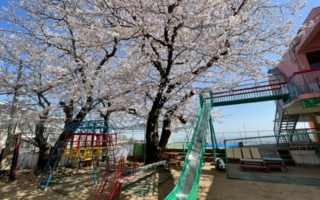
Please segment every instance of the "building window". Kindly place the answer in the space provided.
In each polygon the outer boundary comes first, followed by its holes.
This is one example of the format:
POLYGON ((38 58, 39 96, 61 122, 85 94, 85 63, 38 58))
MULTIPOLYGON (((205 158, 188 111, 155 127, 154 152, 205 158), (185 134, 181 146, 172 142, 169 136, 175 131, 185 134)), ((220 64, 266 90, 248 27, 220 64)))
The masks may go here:
POLYGON ((320 68, 320 49, 319 51, 309 52, 311 53, 306 53, 306 56, 307 58, 311 69, 318 68, 320 68))

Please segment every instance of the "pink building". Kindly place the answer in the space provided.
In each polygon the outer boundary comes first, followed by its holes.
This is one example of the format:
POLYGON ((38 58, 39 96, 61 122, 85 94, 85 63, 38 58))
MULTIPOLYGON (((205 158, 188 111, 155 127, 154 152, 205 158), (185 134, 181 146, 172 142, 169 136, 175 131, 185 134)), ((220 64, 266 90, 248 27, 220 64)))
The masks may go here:
MULTIPOLYGON (((279 132, 287 132, 295 130, 295 128, 297 121, 302 122, 309 122, 310 128, 314 131, 320 131, 320 7, 315 7, 309 14, 303 24, 307 24, 313 21, 314 25, 310 28, 306 29, 304 34, 296 37, 292 42, 288 51, 283 56, 281 61, 272 73, 276 75, 282 75, 287 83, 284 89, 285 91, 290 93, 290 101, 284 102, 277 101, 277 108, 278 120, 277 118, 279 132)), ((320 142, 320 134, 313 134, 313 140, 315 141, 320 142)), ((299 30, 298 35, 302 32, 299 30)))

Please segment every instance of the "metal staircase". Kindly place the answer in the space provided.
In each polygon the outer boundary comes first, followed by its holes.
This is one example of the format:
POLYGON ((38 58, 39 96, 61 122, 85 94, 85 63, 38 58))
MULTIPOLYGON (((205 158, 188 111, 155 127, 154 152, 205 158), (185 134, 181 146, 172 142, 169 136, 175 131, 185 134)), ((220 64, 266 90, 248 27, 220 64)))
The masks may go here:
POLYGON ((299 117, 299 114, 291 114, 289 115, 283 115, 281 125, 281 131, 294 131, 299 117))
MULTIPOLYGON (((274 124, 274 132, 275 136, 281 136, 281 134, 287 134, 294 133, 298 121, 299 115, 300 114, 285 114, 282 108, 284 104, 282 100, 278 100, 277 103, 275 119, 274 124)), ((277 137, 277 144, 282 143, 288 143, 289 140, 290 142, 290 138, 281 137, 277 137)))
MULTIPOLYGON (((299 116, 299 114, 294 114, 286 115, 282 114, 282 116, 281 120, 279 124, 279 128, 278 135, 281 136, 281 134, 290 134, 295 133, 296 124, 297 124, 299 116)), ((286 143, 291 142, 292 138, 278 137, 277 142, 277 144, 282 143, 286 143)))

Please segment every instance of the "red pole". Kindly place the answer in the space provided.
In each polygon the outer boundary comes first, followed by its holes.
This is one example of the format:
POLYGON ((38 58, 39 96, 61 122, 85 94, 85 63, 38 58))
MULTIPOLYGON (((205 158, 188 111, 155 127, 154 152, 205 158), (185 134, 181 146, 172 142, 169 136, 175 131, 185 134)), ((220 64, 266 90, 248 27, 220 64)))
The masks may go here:
POLYGON ((85 149, 87 146, 87 137, 88 135, 86 133, 85 138, 85 149))
POLYGON ((17 154, 16 159, 14 172, 13 177, 14 178, 16 174, 18 161, 19 154, 21 141, 21 134, 22 136, 21 132, 18 136, 17 134, 17 139, 16 144, 17 142, 17 148, 16 146, 17 150, 17 154))
POLYGON ((80 146, 80 140, 82 135, 79 135, 78 138, 77 144, 77 148, 81 147, 80 146))
POLYGON ((93 148, 94 138, 94 136, 95 135, 91 134, 91 148, 93 148))
POLYGON ((122 182, 119 182, 118 196, 118 199, 121 200, 122 184, 122 182))

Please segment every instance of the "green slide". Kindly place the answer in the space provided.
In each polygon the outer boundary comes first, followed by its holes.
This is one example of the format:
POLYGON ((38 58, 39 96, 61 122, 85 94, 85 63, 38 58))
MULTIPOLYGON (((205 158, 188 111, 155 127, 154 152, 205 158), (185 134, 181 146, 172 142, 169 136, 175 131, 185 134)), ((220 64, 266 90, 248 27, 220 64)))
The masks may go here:
POLYGON ((185 159, 184 164, 177 183, 175 187, 171 192, 165 199, 168 200, 196 199, 198 191, 199 181, 206 144, 206 140, 205 140, 209 122, 210 117, 210 113, 212 105, 212 96, 210 103, 206 103, 202 96, 200 96, 201 102, 201 109, 200 113, 198 117, 197 123, 194 129, 194 132, 189 146, 187 155, 185 159))

